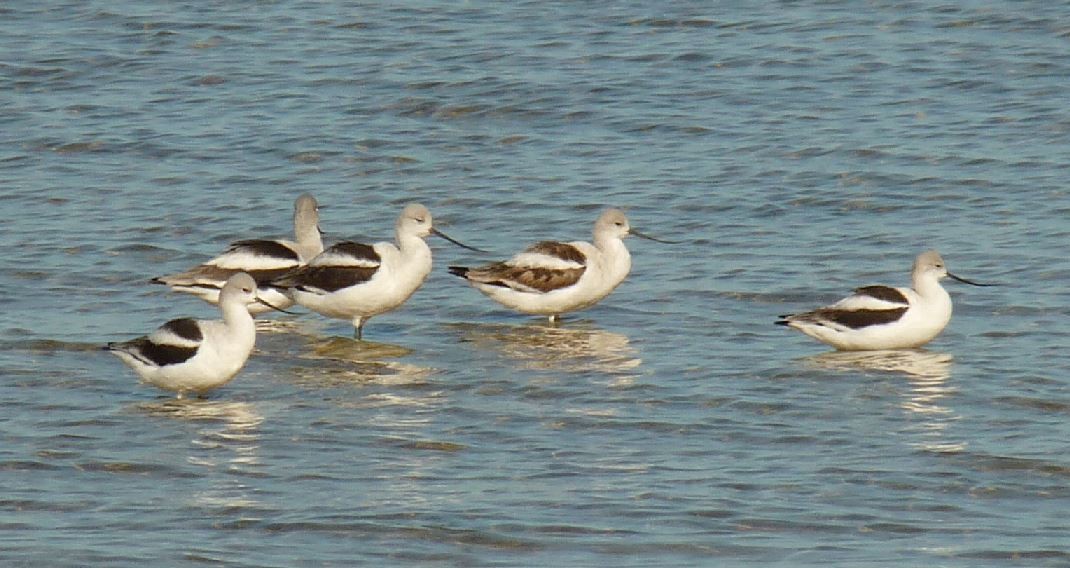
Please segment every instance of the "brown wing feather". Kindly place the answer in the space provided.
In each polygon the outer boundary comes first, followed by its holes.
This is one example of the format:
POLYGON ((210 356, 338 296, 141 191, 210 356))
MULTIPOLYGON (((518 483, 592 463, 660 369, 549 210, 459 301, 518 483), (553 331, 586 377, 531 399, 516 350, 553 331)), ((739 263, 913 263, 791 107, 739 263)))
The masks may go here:
POLYGON ((475 280, 493 285, 529 291, 533 289, 544 293, 573 285, 582 277, 586 268, 566 269, 555 269, 516 267, 501 263, 469 272, 469 276, 476 276, 475 280))
POLYGON ((531 246, 524 251, 527 253, 532 253, 541 254, 580 264, 585 266, 587 261, 586 257, 579 249, 572 245, 554 241, 542 241, 531 246))
POLYGON ((552 241, 543 241, 526 248, 523 254, 537 254, 559 259, 579 266, 574 268, 549 268, 519 264, 513 264, 514 260, 494 263, 478 268, 451 267, 451 272, 474 282, 511 289, 523 292, 534 292, 546 293, 573 285, 582 277, 586 269, 587 258, 579 249, 569 244, 552 241))

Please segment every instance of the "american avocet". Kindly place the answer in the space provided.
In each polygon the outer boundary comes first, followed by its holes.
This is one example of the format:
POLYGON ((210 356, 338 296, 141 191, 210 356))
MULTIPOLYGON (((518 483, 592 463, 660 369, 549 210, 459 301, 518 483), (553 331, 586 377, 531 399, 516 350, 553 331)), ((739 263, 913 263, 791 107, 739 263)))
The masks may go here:
POLYGON ((622 239, 629 235, 664 243, 672 242, 653 238, 630 228, 629 222, 623 211, 613 208, 603 212, 594 224, 593 237, 594 244, 580 241, 568 242, 544 241, 535 244, 508 260, 474 268, 455 266, 448 267, 450 272, 465 279, 478 290, 506 307, 528 314, 549 316, 551 322, 557 321, 561 314, 588 308, 609 295, 624 279, 630 271, 631 257, 622 239))
POLYGON ((939 282, 945 276, 964 283, 976 286, 991 286, 970 281, 948 272, 940 255, 935 251, 928 251, 919 255, 914 262, 912 272, 912 288, 881 286, 868 286, 856 289, 854 294, 831 305, 808 312, 781 316, 777 324, 794 328, 839 350, 881 350, 914 348, 928 343, 946 327, 952 314, 952 303, 949 295, 939 282))
MULTIPOLYGON (((245 272, 251 275, 260 287, 259 296, 273 306, 283 309, 293 305, 293 300, 282 291, 266 283, 304 264, 323 251, 322 234, 318 225, 318 205, 314 197, 304 193, 294 203, 294 223, 295 241, 281 240, 244 240, 235 242, 222 254, 202 264, 183 272, 154 278, 153 283, 168 285, 174 291, 192 294, 212 304, 218 303, 221 289, 229 277, 238 272, 245 272)), ((258 302, 252 302, 247 305, 250 312, 255 315, 271 309, 258 302)))
POLYGON ((237 273, 229 278, 221 290, 219 305, 223 320, 196 320, 189 318, 176 319, 168 322, 149 335, 124 342, 111 342, 104 348, 113 353, 129 366, 146 382, 160 388, 177 392, 180 398, 189 393, 202 393, 227 383, 240 371, 252 351, 255 341, 255 323, 246 306, 249 302, 267 303, 258 297, 256 281, 247 273, 237 273))
POLYGON ((298 304, 327 317, 350 320, 354 326, 357 339, 361 339, 363 327, 371 317, 393 310, 405 302, 421 285, 431 270, 432 262, 431 251, 424 239, 430 235, 436 235, 462 247, 478 251, 447 236, 433 227, 431 214, 424 205, 412 204, 405 207, 394 226, 397 244, 382 242, 370 245, 348 241, 338 242, 313 259, 305 266, 272 281, 271 285, 289 290, 298 304))

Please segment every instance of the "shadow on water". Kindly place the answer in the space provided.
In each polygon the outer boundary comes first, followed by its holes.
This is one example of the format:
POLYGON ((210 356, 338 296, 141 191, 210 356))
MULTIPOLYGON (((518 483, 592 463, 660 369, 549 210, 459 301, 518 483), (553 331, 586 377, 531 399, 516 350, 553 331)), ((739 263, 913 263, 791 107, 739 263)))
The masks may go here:
POLYGON ((559 326, 540 322, 520 325, 464 323, 448 324, 449 328, 460 336, 461 341, 471 344, 476 349, 496 353, 517 363, 528 370, 577 371, 593 371, 609 373, 632 373, 641 366, 642 360, 626 335, 595 328, 589 324, 574 322, 559 326))
POLYGON ((916 429, 923 441, 912 444, 926 451, 942 453, 956 453, 966 450, 966 443, 946 440, 945 436, 949 425, 961 417, 951 409, 943 404, 945 398, 956 393, 958 389, 948 384, 953 360, 952 354, 917 350, 893 350, 887 351, 830 352, 804 358, 804 363, 812 367, 840 371, 863 371, 898 374, 909 380, 909 389, 904 392, 901 408, 922 420, 916 429))

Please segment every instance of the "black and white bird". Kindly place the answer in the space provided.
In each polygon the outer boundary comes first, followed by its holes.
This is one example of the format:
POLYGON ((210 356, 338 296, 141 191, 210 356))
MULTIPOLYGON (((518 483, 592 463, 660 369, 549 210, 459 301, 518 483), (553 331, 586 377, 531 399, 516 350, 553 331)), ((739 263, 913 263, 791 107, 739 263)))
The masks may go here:
POLYGON ((171 320, 152 333, 129 341, 110 343, 104 348, 117 356, 137 373, 143 381, 163 389, 176 392, 180 398, 188 394, 200 394, 228 383, 244 366, 255 344, 255 326, 253 318, 246 307, 248 303, 261 302, 268 309, 274 308, 259 298, 255 280, 247 273, 237 273, 228 279, 220 291, 219 307, 223 320, 198 320, 187 318, 171 320))
POLYGON ((835 303, 809 312, 781 316, 776 324, 791 327, 839 350, 885 350, 914 348, 926 344, 937 336, 949 323, 952 312, 951 298, 939 281, 945 277, 976 286, 990 286, 965 279, 948 272, 943 259, 936 250, 929 250, 916 257, 912 271, 912 287, 867 286, 856 289, 854 294, 835 303))
POLYGON ((404 208, 395 225, 396 243, 381 242, 370 245, 348 241, 340 242, 330 247, 304 266, 270 282, 271 286, 286 289, 298 304, 324 316, 352 321, 357 339, 362 339, 362 331, 369 318, 395 309, 404 303, 423 283, 432 268, 431 250, 424 239, 430 235, 436 235, 464 248, 476 250, 447 236, 433 227, 431 213, 424 205, 412 204, 404 208))
MULTIPOLYGON (((260 287, 259 296, 273 306, 284 309, 294 304, 293 300, 281 290, 270 285, 271 280, 305 264, 323 251, 322 235, 319 225, 319 206, 314 197, 304 193, 295 201, 294 212, 295 241, 258 239, 233 242, 224 253, 184 272, 153 278, 151 282, 167 285, 174 291, 195 295, 205 301, 214 304, 218 303, 221 289, 230 276, 238 272, 246 272, 254 278, 260 287)), ((247 306, 251 314, 258 315, 270 309, 258 302, 251 302, 247 306)))
POLYGON ((560 315, 590 307, 608 296, 627 276, 631 267, 631 256, 622 239, 630 235, 663 243, 672 242, 654 238, 632 229, 624 212, 619 209, 611 208, 603 212, 595 222, 593 232, 593 244, 581 241, 566 242, 544 241, 535 244, 508 260, 474 268, 459 266, 449 266, 450 273, 462 277, 478 290, 504 306, 523 313, 548 316, 551 322, 557 321, 560 315))

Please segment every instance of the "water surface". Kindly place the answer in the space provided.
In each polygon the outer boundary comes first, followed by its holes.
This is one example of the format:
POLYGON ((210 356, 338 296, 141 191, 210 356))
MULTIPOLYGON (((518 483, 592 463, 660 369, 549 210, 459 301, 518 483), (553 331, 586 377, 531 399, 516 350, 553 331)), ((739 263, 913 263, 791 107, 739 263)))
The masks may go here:
POLYGON ((709 7, 706 3, 575 5, 568 3, 228 3, 216 6, 122 2, 13 3, 1 8, 0 202, 9 214, 0 231, 8 268, 0 274, 0 424, 0 560, 6 565, 142 565, 147 561, 245 566, 343 565, 520 566, 820 565, 1061 566, 1070 561, 1066 299, 1070 118, 1064 99, 1070 68, 1070 9, 1059 3, 922 2, 804 3, 709 7), (197 264, 239 238, 287 236, 293 199, 304 191, 318 197, 328 238, 387 239, 404 203, 423 201, 450 236, 496 253, 482 256, 433 239, 436 270, 402 310, 370 320, 363 345, 352 342, 350 325, 303 312, 259 336, 257 352, 237 379, 204 400, 177 400, 142 384, 99 345, 147 332, 173 316, 215 317, 211 307, 147 284, 148 278, 197 264), (446 265, 494 260, 539 239, 587 239, 595 216, 607 205, 627 207, 634 227, 683 245, 628 240, 635 267, 608 300, 555 326, 498 307, 445 272, 446 265), (957 310, 949 328, 923 351, 872 355, 835 354, 804 336, 772 325, 777 315, 833 301, 863 283, 906 284, 914 255, 938 247, 955 273, 1005 286, 981 289, 948 283, 957 310))

